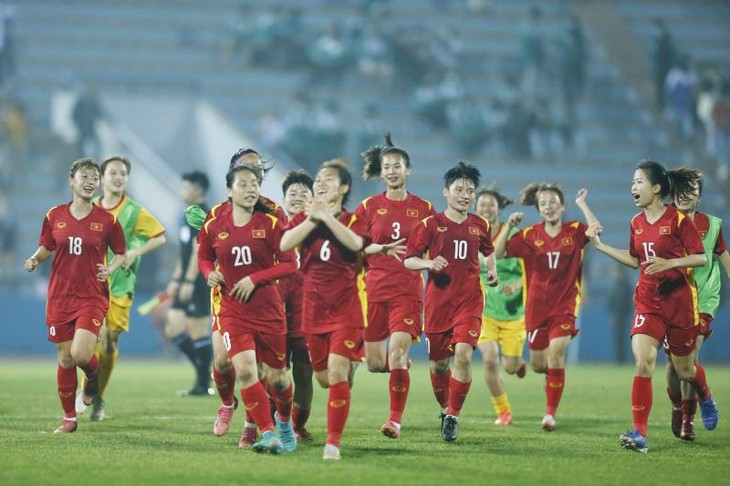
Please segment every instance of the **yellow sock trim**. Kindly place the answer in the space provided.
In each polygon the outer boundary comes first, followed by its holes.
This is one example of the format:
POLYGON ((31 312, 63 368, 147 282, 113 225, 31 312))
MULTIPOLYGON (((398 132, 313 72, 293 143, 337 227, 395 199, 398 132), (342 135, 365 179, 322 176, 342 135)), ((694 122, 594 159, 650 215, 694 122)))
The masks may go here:
POLYGON ((103 396, 118 357, 118 350, 111 353, 107 353, 102 351, 99 355, 99 395, 103 396))
POLYGON ((505 393, 497 397, 492 397, 491 399, 495 409, 496 413, 499 414, 506 412, 511 412, 511 408, 509 403, 508 398, 506 393, 505 393))

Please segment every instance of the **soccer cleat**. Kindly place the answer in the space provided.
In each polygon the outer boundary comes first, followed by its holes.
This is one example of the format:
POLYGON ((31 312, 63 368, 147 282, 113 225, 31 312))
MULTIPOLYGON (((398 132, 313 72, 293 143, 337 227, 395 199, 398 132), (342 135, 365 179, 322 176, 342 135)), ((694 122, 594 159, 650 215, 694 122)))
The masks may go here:
POLYGON ((526 375, 526 371, 527 371, 526 367, 526 363, 523 361, 521 365, 518 369, 516 373, 516 376, 519 378, 524 378, 526 375))
POLYGON ((400 425, 390 420, 388 420, 380 429, 381 433, 386 437, 393 439, 399 439, 401 434, 400 425))
POLYGON ((294 433, 292 419, 290 418, 286 421, 281 421, 277 412, 275 415, 275 422, 278 429, 280 438, 284 452, 294 452, 297 447, 297 439, 294 433))
POLYGON ((230 424, 235 408, 236 407, 227 407, 223 405, 219 408, 217 417, 215 421, 213 431, 216 436, 220 437, 224 435, 228 432, 230 428, 230 424))
POLYGON ((253 446, 256 442, 258 438, 258 435, 256 427, 245 427, 244 425, 241 437, 239 441, 238 448, 249 448, 253 446))
POLYGON ((648 452, 648 439, 644 436, 639 433, 635 428, 634 430, 628 431, 619 438, 621 447, 628 450, 633 450, 637 452, 644 453, 648 452))
POLYGON ((456 416, 450 415, 446 415, 443 420, 441 432, 442 439, 448 442, 455 441, 458 436, 458 420, 456 416))
POLYGON ((306 428, 302 427, 303 428, 295 429, 294 432, 298 442, 310 442, 314 439, 313 438, 306 428))
POLYGON ((326 444, 324 448, 323 456, 323 460, 340 460, 341 458, 340 451, 339 447, 335 446, 331 444, 326 444))
POLYGON ((681 426, 680 438, 685 441, 695 441, 695 435, 693 427, 693 419, 687 419, 682 421, 681 426))
POLYGON ((543 417, 543 419, 541 425, 542 430, 547 432, 551 432, 555 429, 556 421, 553 415, 547 414, 543 417))
POLYGON ((106 418, 105 411, 105 401, 98 395, 93 398, 91 407, 90 421, 101 421, 106 418))
POLYGON ((719 412, 716 404, 712 395, 705 401, 699 402, 699 406, 701 411, 702 419, 704 426, 707 430, 713 430, 717 427, 719 420, 719 412))
POLYGON ((83 392, 82 390, 78 390, 76 396, 75 406, 75 410, 77 414, 81 414, 85 412, 87 410, 88 406, 84 401, 83 396, 83 392))
POLYGON ((210 396, 215 394, 215 391, 211 388, 207 388, 199 386, 195 386, 190 389, 179 390, 176 394, 180 397, 199 396, 210 396))
POLYGON ((681 438, 682 418, 683 415, 681 407, 676 407, 672 406, 671 419, 671 428, 673 433, 677 438, 681 438))
POLYGON ((78 424, 76 420, 71 420, 64 417, 60 426, 56 428, 53 432, 55 434, 59 434, 72 433, 77 430, 78 424))
POLYGON ((283 450, 283 446, 281 441, 274 431, 269 431, 264 433, 260 441, 253 443, 252 450, 257 453, 261 453, 268 452, 274 454, 280 454, 283 450))
POLYGON ((507 412, 500 413, 498 417, 494 422, 494 425, 511 425, 512 423, 512 416, 510 412, 506 411, 507 412))

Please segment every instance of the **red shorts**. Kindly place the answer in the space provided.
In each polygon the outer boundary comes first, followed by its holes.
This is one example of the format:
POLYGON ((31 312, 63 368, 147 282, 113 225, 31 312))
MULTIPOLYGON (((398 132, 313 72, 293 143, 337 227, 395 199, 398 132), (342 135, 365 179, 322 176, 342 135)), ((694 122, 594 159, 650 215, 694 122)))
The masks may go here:
POLYGON ((303 336, 299 337, 293 337, 288 334, 286 339, 287 351, 287 366, 294 362, 305 363, 310 364, 310 359, 308 350, 306 340, 303 336))
POLYGON ((316 372, 327 370, 328 359, 330 353, 342 356, 352 361, 360 361, 364 358, 363 339, 363 329, 354 327, 342 327, 334 331, 322 334, 305 334, 313 369, 316 372))
POLYGON ((104 321, 104 314, 95 315, 91 314, 86 314, 63 324, 47 324, 48 330, 48 340, 53 343, 59 343, 73 341, 76 329, 84 329, 98 336, 102 325, 104 321))
POLYGON ((527 331, 528 346, 530 350, 540 351, 548 348, 550 340, 561 337, 569 336, 572 338, 578 335, 579 331, 575 326, 576 317, 573 315, 557 316, 549 317, 539 322, 537 326, 531 326, 527 331))
POLYGON ((700 321, 699 324, 699 328, 698 333, 703 336, 705 340, 709 339, 712 333, 710 326, 714 319, 712 315, 705 313, 700 313, 699 316, 700 321))
POLYGON ((634 323, 630 334, 632 336, 639 334, 647 335, 663 343, 666 352, 678 356, 686 356, 693 352, 695 348, 696 338, 699 330, 699 326, 694 326, 687 328, 681 328, 671 325, 663 316, 656 314, 635 314, 633 322, 634 323))
POLYGON ((448 359, 454 355, 456 343, 465 343, 475 348, 481 331, 481 318, 474 318, 465 318, 456 323, 449 331, 441 333, 430 333, 426 332, 427 345, 429 360, 434 361, 440 361, 448 359))
POLYGON ((251 332, 244 330, 229 330, 222 329, 222 337, 229 359, 239 353, 246 351, 253 350, 256 355, 256 361, 261 362, 274 369, 282 369, 286 368, 286 335, 260 332, 251 332))
POLYGON ((367 326, 364 330, 364 341, 369 342, 376 342, 385 340, 392 334, 396 332, 403 332, 409 334, 415 342, 421 337, 423 303, 418 301, 398 301, 394 302, 367 302, 367 326))

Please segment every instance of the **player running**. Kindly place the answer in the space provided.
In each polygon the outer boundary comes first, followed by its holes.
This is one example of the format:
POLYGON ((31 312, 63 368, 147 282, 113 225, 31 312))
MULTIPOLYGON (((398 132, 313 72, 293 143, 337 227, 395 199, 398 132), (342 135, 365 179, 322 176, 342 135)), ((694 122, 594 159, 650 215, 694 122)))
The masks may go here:
MULTIPOLYGON (((499 372, 500 358, 500 348, 502 353, 502 365, 507 373, 521 378, 525 376, 526 366, 522 356, 523 348, 526 337, 524 313, 522 270, 520 262, 517 258, 502 258, 497 260, 497 272, 500 278, 500 285, 496 287, 487 286, 488 270, 485 260, 481 260, 481 278, 487 297, 482 320, 482 328, 477 346, 482 354, 485 368, 485 379, 497 417, 494 425, 510 425, 512 421, 511 407, 499 372)), ((500 218, 501 211, 514 201, 493 188, 485 188, 478 192, 476 198, 476 211, 478 215, 487 220, 490 226, 490 235, 493 241, 502 231, 507 232, 508 239, 519 231, 516 227, 509 228, 500 218)))
MULTIPOLYGON (((700 235, 708 264, 692 269, 697 287, 699 303, 699 329, 695 344, 695 366, 700 367, 698 360, 702 344, 712 333, 710 326, 720 303, 721 287, 721 279, 720 264, 730 277, 730 258, 721 228, 722 220, 715 216, 697 211, 702 195, 703 185, 703 176, 697 169, 681 168, 668 172, 672 180, 671 197, 676 208, 692 220, 700 235)), ((687 381, 680 381, 671 360, 667 360, 668 393, 672 404, 672 430, 676 437, 692 442, 695 438, 693 424, 698 402, 697 394, 687 381)))
POLYGON ((75 406, 75 394, 78 382, 76 367, 82 369, 86 376, 82 392, 82 401, 89 406, 99 391, 99 370, 98 359, 94 354, 94 347, 109 305, 110 292, 108 278, 126 262, 124 232, 115 216, 93 204, 92 199, 100 184, 101 168, 90 157, 75 160, 70 168, 69 183, 72 190, 72 202, 50 209, 44 218, 38 249, 24 264, 25 271, 32 272, 52 255, 54 256, 50 273, 46 312, 49 341, 56 344, 58 359, 57 379, 59 396, 64 413, 62 423, 53 433, 72 433, 78 428, 75 406))
POLYGON ((408 192, 406 188, 407 179, 411 171, 410 157, 404 149, 394 146, 387 132, 384 146, 373 146, 363 153, 364 163, 363 180, 380 179, 385 182, 386 192, 366 199, 357 207, 355 214, 365 223, 372 242, 364 251, 367 256, 365 281, 367 298, 367 325, 364 331, 366 361, 371 372, 389 372, 390 414, 381 431, 386 437, 397 439, 401 434, 401 421, 410 388, 410 377, 408 369, 409 351, 412 343, 420 340, 422 326, 423 292, 423 280, 420 273, 410 271, 404 268, 400 257, 406 252, 404 243, 421 220, 434 214, 431 203, 408 192))
POLYGON ((293 452, 297 444, 291 421, 292 387, 286 372, 286 325, 281 293, 275 281, 296 271, 296 254, 292 251, 279 251, 279 244, 285 222, 273 215, 273 211, 260 201, 259 185, 262 175, 256 168, 241 164, 227 173, 226 181, 232 209, 224 215, 211 218, 199 232, 199 268, 211 287, 219 287, 221 296, 219 316, 222 340, 241 386, 241 397, 246 408, 263 435, 252 447, 255 452, 293 452), (270 413, 267 392, 259 378, 258 360, 263 364, 277 408, 275 419, 282 439, 276 435, 270 413))
POLYGON ((363 341, 363 314, 357 286, 357 274, 358 254, 368 243, 365 224, 344 208, 352 186, 352 177, 342 160, 335 159, 324 163, 316 175, 314 186, 314 200, 310 207, 296 215, 289 223, 289 229, 281 240, 281 251, 289 251, 299 247, 304 284, 302 329, 305 334, 315 376, 323 388, 329 388, 327 411, 328 434, 323 454, 325 460, 340 460, 340 443, 349 412, 351 396, 348 379, 352 362, 361 360, 363 341))
POLYGON ((477 168, 462 161, 445 173, 443 193, 447 203, 446 211, 430 216, 417 225, 408 241, 404 264, 410 270, 427 270, 429 275, 425 300, 425 331, 427 339, 433 392, 442 409, 441 437, 446 441, 455 441, 458 435, 458 417, 471 385, 471 359, 480 334, 484 299, 480 283, 479 253, 487 258, 487 284, 494 287, 499 283, 488 221, 468 212, 473 203, 480 176, 477 168), (454 369, 452 377, 449 361, 454 356, 454 369))
POLYGON ((653 160, 639 163, 632 180, 631 191, 636 205, 643 210, 631 219, 629 250, 621 250, 601 242, 599 235, 602 227, 597 222, 590 225, 587 235, 598 251, 629 267, 641 269, 634 296, 635 313, 631 335, 636 366, 631 395, 634 429, 620 436, 620 443, 623 448, 640 452, 648 452, 647 427, 653 399, 651 380, 656 366, 657 350, 665 338, 674 367, 680 379, 688 381, 698 393, 705 426, 712 431, 717 425, 719 414, 706 380, 703 368, 694 364, 694 350, 699 328, 696 289, 691 268, 704 266, 707 261, 700 236, 691 220, 675 208, 664 203, 671 190, 671 180, 663 166, 653 160))
POLYGON ((95 200, 96 204, 108 211, 116 217, 124 230, 127 247, 124 261, 120 270, 111 276, 111 300, 105 323, 100 334, 100 346, 98 350, 99 366, 99 394, 94 398, 90 417, 92 421, 102 421, 105 417, 105 404, 103 397, 117 360, 121 333, 129 331, 130 313, 136 286, 136 275, 141 262, 141 257, 164 244, 166 240, 163 226, 143 207, 125 194, 132 163, 125 157, 116 155, 106 158, 101 164, 103 195, 95 200))
MULTIPOLYGON (((180 253, 167 290, 172 299, 172 305, 168 312, 164 330, 166 338, 177 346, 180 351, 188 358, 195 369, 196 379, 192 388, 178 392, 178 396, 197 396, 209 394, 210 376, 210 368, 212 360, 212 342, 210 336, 210 289, 198 269, 197 252, 198 245, 196 239, 199 229, 191 227, 183 217, 179 231, 179 241, 180 253)), ((194 171, 182 175, 181 195, 186 206, 196 205, 205 211, 209 210, 204 199, 209 186, 208 177, 202 172, 194 171)))
MULTIPOLYGON (((500 233, 495 240, 496 256, 522 258, 524 286, 526 292, 525 317, 531 368, 537 373, 545 373, 546 410, 541 425, 543 430, 549 432, 554 430, 556 422, 555 417, 565 385, 565 356, 570 340, 579 333, 575 323, 580 307, 583 257, 583 250, 588 241, 585 234, 587 225, 578 221, 562 221, 565 208, 565 198, 559 184, 543 182, 530 184, 521 191, 520 204, 535 206, 543 221, 518 232, 508 240, 506 232, 500 233)), ((596 218, 585 203, 586 190, 581 188, 575 202, 590 225, 596 218)), ((523 219, 523 213, 515 212, 510 215, 507 225, 511 230, 523 219)))
MULTIPOLYGON (((313 372, 305 337, 302 331, 302 315, 304 278, 301 272, 297 271, 286 278, 280 280, 279 284, 284 300, 287 324, 287 362, 291 364, 294 386, 292 415, 294 430, 299 441, 312 441, 311 435, 305 427, 310 414, 313 395, 312 376, 313 372)), ((282 205, 289 220, 304 210, 311 202, 313 195, 313 179, 306 171, 301 170, 296 172, 290 171, 285 175, 282 185, 283 196, 282 205)))

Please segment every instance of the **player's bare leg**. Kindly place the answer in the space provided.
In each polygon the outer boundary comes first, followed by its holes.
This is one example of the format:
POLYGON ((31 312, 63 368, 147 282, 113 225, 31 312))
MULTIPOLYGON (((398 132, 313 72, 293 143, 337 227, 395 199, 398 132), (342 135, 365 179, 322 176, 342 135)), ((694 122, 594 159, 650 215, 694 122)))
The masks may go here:
POLYGON ((485 381, 490 393, 497 417, 495 421, 495 425, 510 425, 512 420, 511 409, 505 389, 503 380, 499 372, 499 347, 496 341, 485 341, 478 344, 478 347, 482 355, 485 371, 485 381))
POLYGON ((390 411, 388 420, 381 428, 381 433, 390 438, 400 438, 401 422, 407 400, 410 387, 410 377, 408 369, 409 365, 409 353, 413 338, 411 335, 405 332, 394 332, 391 336, 389 350, 389 359, 390 375, 389 379, 390 401, 390 411))
POLYGON ((99 392, 93 401, 90 419, 93 421, 101 421, 106 417, 105 410, 105 404, 103 397, 118 357, 118 349, 121 332, 110 331, 106 324, 102 326, 100 334, 99 373, 99 392))
POLYGON ((365 354, 368 371, 375 373, 385 373, 389 371, 389 360, 387 351, 388 339, 371 342, 366 341, 364 344, 365 354))

